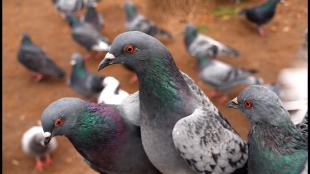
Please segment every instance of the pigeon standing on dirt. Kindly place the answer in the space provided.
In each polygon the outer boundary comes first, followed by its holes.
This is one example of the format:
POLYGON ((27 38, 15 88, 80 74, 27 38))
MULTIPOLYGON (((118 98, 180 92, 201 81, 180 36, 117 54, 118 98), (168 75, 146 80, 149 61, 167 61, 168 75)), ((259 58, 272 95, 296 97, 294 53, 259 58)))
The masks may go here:
POLYGON ((28 33, 23 33, 23 35, 18 53, 18 61, 22 64, 28 69, 33 72, 33 74, 35 77, 36 81, 40 81, 45 75, 52 76, 60 78, 64 77, 65 73, 62 69, 55 64, 46 54, 42 49, 33 43, 28 33))
POLYGON ((239 110, 247 116, 250 120, 251 126, 248 138, 249 147, 248 170, 251 174, 273 173, 282 174, 306 174, 308 170, 308 151, 307 138, 302 133, 299 128, 296 127, 291 120, 289 114, 276 94, 264 87, 258 85, 254 85, 248 87, 240 93, 238 97, 232 100, 228 103, 228 107, 234 108, 239 110))
POLYGON ((266 35, 265 34, 263 29, 262 26, 267 23, 274 17, 276 10, 277 5, 279 2, 283 2, 283 0, 266 0, 268 1, 260 5, 254 7, 248 8, 241 10, 239 14, 246 17, 246 19, 253 23, 255 23, 257 28, 258 33, 262 36, 266 35))
POLYGON ((91 103, 82 100, 77 98, 62 98, 50 104, 43 112, 41 116, 42 125, 46 135, 45 144, 48 144, 50 139, 55 136, 63 135, 67 137, 76 149, 90 166, 95 170, 103 174, 160 174, 158 170, 151 164, 144 151, 141 141, 140 128, 131 123, 121 112, 119 106, 91 103))
POLYGON ((191 24, 187 24, 185 28, 184 36, 184 40, 186 48, 190 54, 191 56, 196 57, 199 55, 211 58, 215 58, 221 56, 226 56, 239 57, 239 52, 235 49, 225 45, 205 35, 201 34, 198 33, 197 27, 191 24))
POLYGON ((247 143, 235 132, 231 126, 190 77, 179 71, 171 55, 165 46, 154 37, 138 31, 133 31, 120 34, 114 40, 108 53, 99 65, 98 70, 102 69, 107 66, 114 64, 123 63, 132 68, 137 74, 139 81, 140 119, 140 123, 143 147, 152 164, 164 174, 186 174, 203 173, 226 174, 240 171, 244 167, 247 160, 247 143))
POLYGON ((44 166, 49 166, 52 162, 52 160, 50 154, 55 150, 57 146, 57 142, 55 138, 51 139, 50 143, 46 146, 44 143, 44 134, 43 130, 41 126, 33 126, 24 133, 22 139, 22 148, 23 152, 27 154, 27 155, 34 156, 36 160, 36 163, 35 168, 40 171, 42 171, 44 166))
POLYGON ((121 104, 124 99, 128 97, 129 94, 125 91, 121 89, 120 90, 120 85, 118 80, 113 77, 109 76, 104 78, 103 83, 104 88, 102 90, 98 98, 98 103, 110 104, 114 104, 117 105, 121 104))
POLYGON ((133 2, 127 1, 126 0, 124 7, 126 14, 126 27, 128 31, 139 31, 143 32, 152 36, 170 38, 172 38, 172 34, 162 29, 157 26, 151 21, 147 19, 142 15, 137 12, 136 6, 133 2))
POLYGON ((100 32, 102 31, 104 24, 104 20, 101 14, 97 12, 96 7, 89 5, 87 8, 85 15, 81 16, 80 20, 82 24, 83 22, 88 23, 92 25, 100 32))
MULTIPOLYGON (((76 42, 89 51, 95 51, 100 52, 109 50, 109 46, 108 39, 105 37, 101 35, 101 34, 95 27, 88 23, 82 22, 80 22, 76 16, 69 14, 71 15, 67 15, 66 19, 70 25, 71 27, 71 31, 72 37, 76 42)), ((88 56, 84 58, 86 59, 90 58, 88 56)))
POLYGON ((207 58, 202 56, 196 57, 198 64, 199 74, 199 78, 205 83, 215 88, 215 91, 210 92, 208 96, 212 98, 215 97, 219 98, 219 102, 227 102, 228 98, 226 93, 232 88, 242 84, 251 85, 258 84, 262 84, 263 82, 261 78, 257 77, 255 70, 246 70, 231 66, 223 62, 216 60, 207 58))
POLYGON ((72 70, 69 82, 69 86, 75 91, 84 97, 89 99, 93 97, 97 97, 104 87, 103 85, 103 81, 105 77, 101 76, 98 76, 87 71, 84 61, 83 57, 78 53, 73 53, 72 55, 71 62, 72 70))

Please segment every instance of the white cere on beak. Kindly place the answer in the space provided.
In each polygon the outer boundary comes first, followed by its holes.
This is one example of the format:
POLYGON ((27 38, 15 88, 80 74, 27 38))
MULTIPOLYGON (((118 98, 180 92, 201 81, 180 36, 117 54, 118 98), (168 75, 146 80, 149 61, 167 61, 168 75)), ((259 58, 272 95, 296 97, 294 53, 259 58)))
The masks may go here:
POLYGON ((44 132, 43 135, 46 139, 47 138, 51 136, 51 133, 49 132, 44 132))
POLYGON ((112 54, 108 52, 105 56, 104 58, 107 59, 115 59, 115 56, 112 54))
POLYGON ((239 104, 236 96, 235 98, 230 101, 234 102, 232 103, 239 104))

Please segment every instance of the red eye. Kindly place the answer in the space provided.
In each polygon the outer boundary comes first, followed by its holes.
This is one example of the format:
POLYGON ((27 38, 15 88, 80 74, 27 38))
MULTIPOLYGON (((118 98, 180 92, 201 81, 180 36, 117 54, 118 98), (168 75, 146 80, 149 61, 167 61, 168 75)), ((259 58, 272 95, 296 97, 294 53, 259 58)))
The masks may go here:
POLYGON ((135 52, 136 51, 136 47, 135 47, 132 45, 128 45, 128 46, 124 48, 124 51, 128 53, 132 53, 131 54, 135 52))
POLYGON ((64 121, 62 118, 57 118, 59 119, 56 119, 54 123, 55 127, 59 127, 59 126, 63 125, 64 121))
POLYGON ((244 102, 244 106, 249 109, 250 108, 254 107, 253 106, 253 102, 250 100, 245 100, 244 102))

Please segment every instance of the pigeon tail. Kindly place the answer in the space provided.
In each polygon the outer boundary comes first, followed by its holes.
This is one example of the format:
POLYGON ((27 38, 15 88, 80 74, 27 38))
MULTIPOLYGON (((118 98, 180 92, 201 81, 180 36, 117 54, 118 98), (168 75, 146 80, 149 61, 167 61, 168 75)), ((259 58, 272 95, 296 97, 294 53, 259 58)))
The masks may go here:
POLYGON ((235 57, 239 57, 240 54, 239 53, 236 49, 228 47, 227 48, 227 49, 223 51, 225 52, 229 55, 235 57))

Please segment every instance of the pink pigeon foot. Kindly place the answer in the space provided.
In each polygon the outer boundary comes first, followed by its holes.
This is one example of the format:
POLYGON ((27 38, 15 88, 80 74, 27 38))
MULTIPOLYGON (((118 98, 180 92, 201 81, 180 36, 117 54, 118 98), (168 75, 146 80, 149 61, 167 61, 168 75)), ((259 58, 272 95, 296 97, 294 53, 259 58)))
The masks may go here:
POLYGON ((46 155, 45 159, 44 166, 46 166, 46 167, 51 165, 53 163, 52 159, 50 155, 46 155))
POLYGON ((43 165, 42 161, 38 158, 36 160, 35 169, 36 169, 41 172, 42 170, 43 172, 43 165))
POLYGON ((223 95, 219 97, 218 100, 219 102, 223 104, 224 103, 225 103, 229 100, 228 97, 229 96, 223 95))
POLYGON ((33 75, 35 79, 36 82, 38 82, 42 80, 44 76, 43 74, 38 73, 34 72, 33 75))
POLYGON ((86 61, 90 59, 91 59, 92 56, 90 54, 86 54, 84 57, 85 62, 86 61))
POLYGON ((137 75, 135 74, 133 75, 131 76, 133 77, 131 77, 129 82, 132 84, 138 81, 137 75))
POLYGON ((265 32, 264 32, 263 28, 259 27, 257 29, 260 36, 264 37, 265 36, 265 32))

